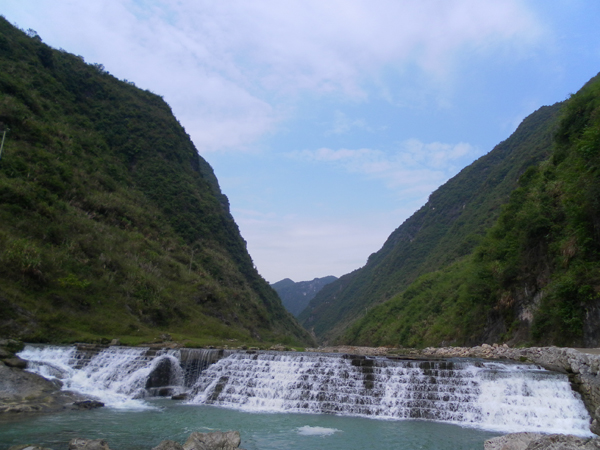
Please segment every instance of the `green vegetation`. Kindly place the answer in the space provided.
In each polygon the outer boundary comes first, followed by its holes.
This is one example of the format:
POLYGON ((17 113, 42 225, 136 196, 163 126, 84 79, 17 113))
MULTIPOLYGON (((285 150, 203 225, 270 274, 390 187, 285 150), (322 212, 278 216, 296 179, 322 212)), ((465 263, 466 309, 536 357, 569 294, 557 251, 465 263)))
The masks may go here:
POLYGON ((27 35, 0 17, 0 131, 8 128, 0 166, 0 335, 17 336, 29 341, 64 342, 120 337, 123 342, 140 343, 168 332, 174 339, 201 344, 231 342, 280 342, 289 346, 311 341, 309 336, 283 308, 278 297, 255 269, 210 166, 198 154, 191 141, 161 97, 114 78, 99 64, 86 65, 81 57, 50 48, 32 31, 27 35))
POLYGON ((342 335, 348 326, 365 315, 368 310, 392 298, 403 291, 420 276, 439 270, 469 255, 481 241, 487 229, 493 225, 510 194, 517 186, 519 177, 530 167, 547 158, 551 150, 553 132, 561 104, 541 108, 525 119, 512 136, 498 145, 489 153, 467 167, 432 194, 426 204, 392 233, 382 248, 371 256, 365 266, 324 287, 298 318, 304 327, 313 331, 321 341, 334 341, 342 335))
POLYGON ((440 270, 421 277, 401 294, 371 311, 348 330, 344 337, 344 341, 374 345, 405 345, 414 346, 508 341, 515 344, 598 346, 600 342, 598 323, 600 316, 600 76, 597 76, 567 101, 562 109, 551 156, 543 162, 526 170, 497 221, 473 253, 461 260, 440 270))

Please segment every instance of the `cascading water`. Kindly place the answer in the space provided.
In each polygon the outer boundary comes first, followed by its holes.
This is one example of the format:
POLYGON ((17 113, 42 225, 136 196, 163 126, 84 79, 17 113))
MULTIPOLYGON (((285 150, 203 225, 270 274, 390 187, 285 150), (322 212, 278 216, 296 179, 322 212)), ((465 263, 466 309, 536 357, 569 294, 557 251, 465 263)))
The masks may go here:
POLYGON ((172 395, 183 391, 194 383, 201 370, 223 355, 223 351, 199 350, 179 350, 139 348, 110 347, 99 351, 81 350, 75 347, 47 346, 26 346, 19 356, 28 361, 28 370, 50 379, 60 380, 63 384, 63 389, 78 392, 98 399, 110 407, 126 409, 143 409, 149 406, 139 399, 146 397, 172 395))
POLYGON ((385 419, 423 419, 447 422, 504 432, 521 431, 558 432, 589 436, 589 416, 579 396, 572 391, 567 377, 535 366, 482 361, 455 360, 441 361, 411 361, 329 354, 266 352, 241 352, 191 349, 171 350, 153 350, 145 348, 109 348, 90 354, 73 347, 41 347, 27 346, 19 356, 31 362, 28 370, 63 381, 63 388, 96 397, 108 406, 124 408, 145 408, 144 397, 188 392, 190 404, 208 404, 252 411, 300 412, 363 416, 385 419))
POLYGON ((497 431, 525 431, 556 432, 589 435, 589 416, 579 396, 572 391, 567 376, 546 371, 536 366, 464 361, 408 361, 328 355, 297 355, 265 353, 251 355, 238 353, 216 363, 203 373, 193 390, 195 394, 190 403, 211 404, 254 411, 271 411, 328 413, 367 416, 388 419, 425 419, 476 426, 497 431))

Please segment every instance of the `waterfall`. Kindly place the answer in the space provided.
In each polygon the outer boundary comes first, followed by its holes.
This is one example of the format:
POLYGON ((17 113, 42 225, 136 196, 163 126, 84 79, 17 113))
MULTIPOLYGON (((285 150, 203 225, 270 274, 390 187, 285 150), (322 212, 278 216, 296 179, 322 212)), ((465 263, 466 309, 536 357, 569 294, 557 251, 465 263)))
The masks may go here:
POLYGON ((194 383, 200 372, 224 354, 223 350, 186 349, 182 350, 115 347, 102 348, 92 347, 35 346, 29 345, 18 355, 28 361, 28 370, 50 379, 56 379, 63 383, 63 389, 78 392, 98 399, 110 407, 129 409, 148 409, 148 404, 140 400, 146 397, 174 395, 183 392, 194 383))
POLYGON ((536 366, 480 361, 411 361, 337 355, 263 353, 251 354, 237 353, 212 365, 201 376, 193 389, 194 396, 190 403, 209 404, 255 411, 331 413, 375 417, 383 419, 426 419, 475 426, 502 432, 523 431, 556 432, 589 435, 589 416, 578 394, 572 392, 567 376, 547 371, 536 366))
POLYGON ((149 407, 143 398, 187 393, 190 404, 206 404, 252 411, 327 413, 397 420, 420 419, 440 421, 504 432, 524 431, 555 432, 583 435, 589 435, 589 416, 578 394, 572 391, 567 376, 545 370, 537 366, 476 360, 447 360, 431 361, 378 358, 330 354, 279 352, 241 352, 217 350, 183 349, 176 350, 114 347, 92 350, 83 348, 27 346, 18 356, 29 361, 28 370, 62 381, 64 389, 72 390, 98 398, 108 406, 127 408, 149 407))

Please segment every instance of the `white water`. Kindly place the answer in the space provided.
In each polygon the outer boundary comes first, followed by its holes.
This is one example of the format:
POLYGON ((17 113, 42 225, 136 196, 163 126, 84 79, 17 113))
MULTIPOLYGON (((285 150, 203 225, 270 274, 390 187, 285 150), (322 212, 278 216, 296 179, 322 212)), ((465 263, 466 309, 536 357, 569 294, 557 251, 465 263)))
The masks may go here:
POLYGON ((38 374, 50 379, 59 379, 63 384, 63 389, 78 392, 102 401, 106 406, 121 409, 145 409, 151 407, 140 399, 146 396, 146 391, 145 387, 148 377, 155 367, 164 359, 172 359, 178 368, 178 360, 172 355, 166 354, 156 357, 146 357, 147 348, 109 348, 95 355, 80 368, 82 356, 75 347, 62 347, 56 346, 40 347, 28 346, 18 355, 29 362, 27 370, 38 374))
MULTIPOLYGON (((532 431, 589 435, 589 416, 578 394, 573 392, 566 376, 546 371, 536 366, 466 361, 402 361, 304 353, 232 353, 206 368, 207 355, 192 356, 185 350, 164 350, 154 353, 142 348, 109 348, 95 355, 85 357, 73 347, 27 347, 18 356, 30 361, 30 370, 46 377, 60 379, 64 389, 73 390, 96 398, 113 408, 136 409, 151 408, 142 398, 149 396, 148 380, 159 372, 159 366, 169 359, 166 379, 159 386, 167 386, 171 393, 190 391, 190 404, 209 404, 256 412, 283 412, 328 413, 396 420, 419 419, 439 421, 503 432, 532 431)), ((300 434, 328 435, 336 430, 313 427, 297 429, 300 434)))

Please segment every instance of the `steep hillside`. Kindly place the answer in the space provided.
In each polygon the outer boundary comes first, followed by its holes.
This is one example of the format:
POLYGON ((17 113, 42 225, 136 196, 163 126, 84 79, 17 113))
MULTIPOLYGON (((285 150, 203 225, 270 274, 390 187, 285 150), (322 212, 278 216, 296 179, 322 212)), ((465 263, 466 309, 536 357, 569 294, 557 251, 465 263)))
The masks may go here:
POLYGON ((371 256, 364 267, 342 277, 319 292, 299 318, 304 327, 313 331, 321 340, 330 341, 338 336, 355 320, 363 316, 368 309, 385 301, 402 291, 419 276, 441 268, 470 253, 499 215, 501 205, 507 201, 510 194, 516 187, 518 178, 529 167, 548 157, 552 139, 552 132, 560 105, 543 107, 525 119, 514 133, 490 152, 473 163, 433 193, 426 204, 392 233, 382 248, 371 256))
POLYGON ((287 278, 271 285, 273 289, 277 292, 285 308, 296 317, 305 309, 308 304, 323 287, 338 279, 334 275, 321 278, 316 278, 311 281, 294 282, 292 279, 287 278))
POLYGON ((41 341, 66 341, 116 336, 133 343, 168 332, 175 338, 207 342, 226 338, 248 341, 302 342, 310 338, 284 309, 277 295, 256 271, 210 166, 199 156, 190 139, 160 96, 113 77, 99 64, 85 64, 83 58, 47 47, 34 32, 24 33, 0 17, 0 131, 8 130, 0 164, 0 334, 41 341))
POLYGON ((375 345, 434 345, 454 343, 463 344, 502 342, 515 344, 558 345, 594 347, 600 345, 600 198, 600 76, 596 76, 565 103, 561 116, 551 157, 539 165, 530 167, 520 178, 519 186, 512 194, 497 222, 472 254, 455 264, 420 278, 400 295, 374 309, 351 327, 344 337, 348 342, 375 345))

